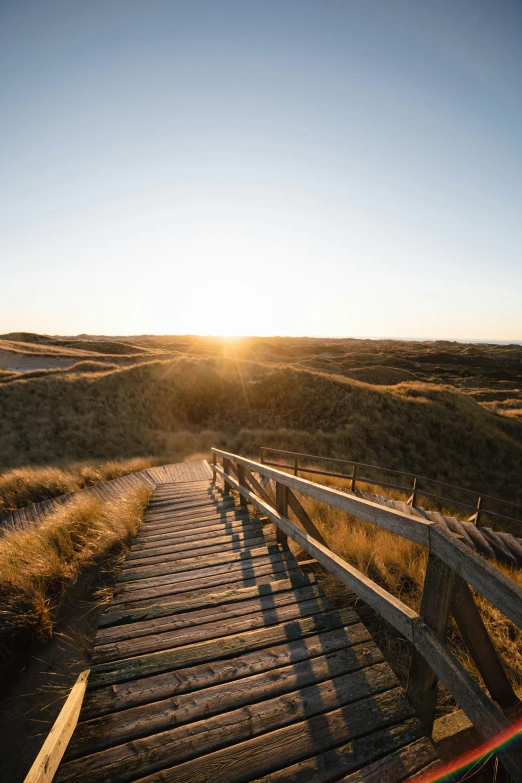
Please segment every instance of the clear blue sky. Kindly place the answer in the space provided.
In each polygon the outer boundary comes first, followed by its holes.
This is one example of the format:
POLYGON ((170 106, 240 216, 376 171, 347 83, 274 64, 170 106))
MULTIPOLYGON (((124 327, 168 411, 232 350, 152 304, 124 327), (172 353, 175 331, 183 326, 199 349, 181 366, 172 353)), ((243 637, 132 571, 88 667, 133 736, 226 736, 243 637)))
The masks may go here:
POLYGON ((0 4, 0 330, 31 330, 52 333, 197 333, 522 339, 522 3, 516 0, 3 0, 0 4))

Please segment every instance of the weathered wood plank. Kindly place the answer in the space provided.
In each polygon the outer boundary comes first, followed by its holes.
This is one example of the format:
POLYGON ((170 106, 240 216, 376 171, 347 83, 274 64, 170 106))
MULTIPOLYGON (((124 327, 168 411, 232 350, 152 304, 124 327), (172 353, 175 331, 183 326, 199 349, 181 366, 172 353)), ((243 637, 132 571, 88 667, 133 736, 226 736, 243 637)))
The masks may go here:
POLYGON ((438 759, 432 743, 425 737, 385 756, 362 769, 341 779, 340 783, 383 783, 387 781, 393 781, 393 783, 401 783, 429 769, 430 771, 438 768, 441 763, 438 759))
POLYGON ((315 598, 325 598, 322 588, 318 584, 292 589, 288 582, 285 591, 274 591, 267 595, 238 601, 233 602, 220 600, 219 604, 196 609, 192 611, 179 611, 179 607, 172 601, 169 606, 166 612, 164 607, 157 607, 164 612, 157 613, 155 617, 122 625, 99 629, 95 641, 95 647, 127 640, 134 639, 154 633, 163 632, 240 616, 254 612, 260 612, 271 611, 281 606, 315 598))
POLYGON ((522 588, 493 566, 440 527, 434 526, 430 532, 430 550, 501 611, 507 617, 522 629, 522 588))
POLYGON ((100 618, 98 624, 98 635, 104 628, 117 626, 121 624, 133 623, 161 617, 176 613, 180 614, 186 612, 213 607, 224 606, 229 603, 266 597, 286 591, 291 591, 317 583, 317 579, 312 575, 303 574, 293 579, 284 579, 273 582, 269 585, 263 585, 246 588, 224 588, 192 598, 184 598, 176 597, 172 600, 167 597, 158 600, 154 605, 144 608, 136 608, 132 606, 123 610, 111 607, 100 618))
MULTIPOLYGON (((177 570, 167 569, 157 576, 140 578, 135 580, 118 580, 115 589, 115 598, 125 594, 151 587, 166 585, 172 585, 189 580, 205 579, 209 576, 240 570, 245 575, 249 574, 258 566, 269 564, 274 564, 295 562, 293 556, 290 552, 273 551, 270 547, 254 551, 254 555, 247 557, 234 558, 230 557, 223 558, 221 562, 213 563, 207 566, 202 562, 192 567, 185 565, 177 570)), ((181 561, 186 565, 188 561, 181 561)))
POLYGON ((272 553, 278 557, 279 549, 273 546, 266 545, 255 548, 236 551, 218 552, 211 555, 198 555, 190 557, 167 557, 162 563, 154 563, 150 565, 141 565, 122 570, 116 578, 116 585, 127 584, 140 587, 142 582, 146 582, 151 578, 180 574, 187 571, 193 573, 198 570, 229 563, 244 562, 248 564, 250 560, 260 557, 268 556, 272 553))
POLYGON ((80 674, 31 768, 23 783, 51 783, 76 726, 86 688, 89 671, 88 669, 80 674))
POLYGON ((321 543, 326 546, 326 542, 325 540, 314 524, 296 496, 291 490, 287 490, 288 500, 288 504, 304 528, 307 533, 321 543))
POLYGON ((269 609, 251 610, 247 617, 240 615, 227 617, 225 612, 219 620, 193 625, 186 625, 171 631, 160 629, 155 633, 150 633, 120 641, 101 645, 94 648, 93 659, 94 664, 112 661, 120 661, 124 659, 196 643, 208 639, 215 639, 248 630, 265 627, 316 614, 331 609, 332 605, 328 599, 317 596, 308 600, 299 600, 269 609))
MULTIPOLYGON (((339 775, 345 775, 362 767, 366 768, 375 759, 376 753, 389 754, 405 746, 413 747, 418 753, 420 763, 434 754, 433 747, 429 741, 421 737, 422 729, 420 722, 415 718, 410 718, 396 725, 357 738, 348 743, 298 762, 290 767, 284 767, 259 779, 254 783, 290 783, 290 781, 302 783, 330 783, 333 779, 338 780, 339 775)), ((383 777, 377 779, 377 783, 399 783, 400 777, 383 777)))
POLYGON ((356 622, 324 631, 316 635, 307 635, 309 628, 302 626, 300 636, 296 635, 293 641, 250 650, 246 647, 244 652, 235 656, 175 670, 101 688, 88 693, 82 709, 81 719, 86 720, 162 700, 179 694, 188 693, 230 682, 264 672, 272 672, 288 665, 296 665, 309 659, 343 650, 345 656, 351 656, 354 670, 383 661, 383 656, 375 645, 367 629, 360 622, 356 622))
POLYGON ((163 542, 159 542, 155 545, 141 546, 133 548, 127 555, 125 563, 148 557, 154 557, 158 555, 193 550, 196 555, 196 550, 211 546, 233 544, 239 544, 266 535, 261 524, 254 526, 239 528, 237 532, 225 534, 220 530, 214 530, 197 535, 185 536, 175 541, 171 539, 163 542))
POLYGON ((286 578, 291 578, 302 573, 293 558, 272 562, 258 562, 247 570, 241 568, 237 569, 218 569, 217 573, 207 574, 202 578, 182 580, 175 583, 169 582, 156 586, 128 592, 123 592, 113 598, 112 605, 121 608, 125 606, 138 606, 142 608, 157 602, 160 597, 182 594, 186 597, 194 597, 208 591, 214 587, 233 584, 246 587, 286 578))
POLYGON ((148 552, 139 558, 126 559, 120 573, 132 573, 140 568, 154 566, 154 564, 175 563, 185 559, 192 559, 196 557, 209 558, 214 555, 229 553, 247 552, 276 545, 275 537, 265 536, 262 532, 258 532, 258 536, 239 540, 228 540, 224 538, 215 543, 203 540, 198 541, 199 546, 194 546, 194 542, 177 547, 167 547, 152 554, 148 552))
POLYGON ((169 544, 176 545, 181 543, 200 540, 201 538, 238 535, 244 532, 255 530, 264 529, 262 520, 258 518, 246 519, 236 519, 232 518, 228 520, 210 520, 201 528, 169 532, 168 530, 162 533, 147 537, 135 539, 131 552, 132 553, 169 544))
POLYGON ((160 587, 166 585, 174 585, 182 582, 200 580, 219 574, 226 574, 230 571, 240 571, 243 577, 254 575, 256 567, 268 565, 296 564, 293 555, 289 552, 268 551, 268 546, 266 552, 262 550, 257 551, 254 557, 244 558, 226 559, 218 564, 205 567, 205 563, 200 563, 200 568, 181 568, 176 571, 169 570, 158 576, 147 577, 130 581, 116 582, 113 602, 123 595, 127 596, 131 593, 138 592, 150 587, 160 587))
POLYGON ((250 518, 240 515, 234 514, 227 517, 210 517, 207 519, 196 521, 190 526, 177 529, 171 529, 167 526, 164 530, 154 532, 143 529, 135 540, 134 545, 139 546, 154 545, 155 541, 174 540, 192 535, 205 535, 207 531, 219 531, 225 533, 246 527, 248 528, 251 524, 260 521, 258 518, 250 518))
POLYGON ((371 682, 377 674, 393 688, 397 683, 375 645, 368 656, 357 655, 358 648, 349 648, 277 669, 277 676, 271 671, 224 683, 217 686, 147 704, 79 724, 69 748, 67 758, 71 759, 145 736, 165 731, 188 722, 199 720, 247 705, 252 704, 351 673, 362 670, 359 682, 371 682))
POLYGON ((243 653, 247 650, 257 649, 299 638, 307 633, 310 635, 357 622, 358 616, 351 610, 339 610, 316 615, 286 624, 281 624, 242 633, 222 639, 207 641, 185 647, 142 656, 138 658, 112 663, 93 666, 89 682, 89 690, 106 685, 114 684, 200 663, 243 653))
MULTIPOLYGON (((344 718, 344 737, 368 733, 368 727, 374 730, 413 716, 413 707, 400 688, 393 687, 394 677, 388 666, 376 665, 381 668, 368 680, 362 672, 356 672, 254 704, 144 738, 138 739, 62 765, 56 779, 57 783, 65 783, 73 780, 77 783, 90 783, 93 773, 108 783, 123 783, 170 767, 168 781, 225 780, 229 783, 236 780, 235 771, 239 762, 243 768, 248 762, 251 778, 258 774, 257 758, 248 752, 248 740, 263 734, 263 743, 269 744, 270 734, 289 724, 307 726, 308 748, 318 749, 317 736, 309 723, 329 725, 333 715, 344 718), (222 753, 226 759, 226 778, 219 777, 225 772, 222 753), (214 753, 225 742, 229 747, 214 753), (185 759, 193 759, 188 763, 180 763, 185 759), (315 715, 322 719, 313 721, 315 715)), ((276 749, 272 748, 268 755, 271 767, 279 761, 276 749)), ((318 733, 324 738, 324 729, 318 733)))

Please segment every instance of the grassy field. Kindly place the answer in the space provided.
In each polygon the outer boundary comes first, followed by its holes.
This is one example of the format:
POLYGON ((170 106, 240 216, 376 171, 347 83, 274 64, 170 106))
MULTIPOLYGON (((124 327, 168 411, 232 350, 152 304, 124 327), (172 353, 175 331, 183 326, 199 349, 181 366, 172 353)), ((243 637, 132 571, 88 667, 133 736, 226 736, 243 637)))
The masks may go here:
POLYGON ((522 457, 522 423, 516 418, 498 415, 452 386, 418 380, 385 386, 363 382, 332 373, 304 368, 299 363, 283 364, 228 357, 182 356, 97 372, 55 373, 0 383, 0 466, 5 469, 29 465, 54 465, 80 461, 126 459, 148 455, 170 461, 219 444, 257 457, 261 444, 362 461, 423 474, 517 501, 522 499, 522 488, 513 478, 522 457))

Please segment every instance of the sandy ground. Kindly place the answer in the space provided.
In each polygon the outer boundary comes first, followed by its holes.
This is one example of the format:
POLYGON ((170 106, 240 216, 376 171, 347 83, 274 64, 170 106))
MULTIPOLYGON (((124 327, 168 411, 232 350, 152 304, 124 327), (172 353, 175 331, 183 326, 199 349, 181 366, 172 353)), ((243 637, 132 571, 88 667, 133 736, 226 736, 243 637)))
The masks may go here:
POLYGON ((22 783, 26 776, 80 672, 90 667, 90 656, 99 616, 105 607, 92 601, 92 584, 87 577, 71 590, 62 608, 56 634, 51 641, 29 658, 0 704, 0 733, 2 750, 0 754, 0 782, 5 783, 22 783))
POLYGON ((67 368, 85 358, 80 356, 76 357, 59 357, 32 355, 28 355, 2 350, 0 348, 0 367, 10 371, 25 372, 33 370, 63 368, 67 368))

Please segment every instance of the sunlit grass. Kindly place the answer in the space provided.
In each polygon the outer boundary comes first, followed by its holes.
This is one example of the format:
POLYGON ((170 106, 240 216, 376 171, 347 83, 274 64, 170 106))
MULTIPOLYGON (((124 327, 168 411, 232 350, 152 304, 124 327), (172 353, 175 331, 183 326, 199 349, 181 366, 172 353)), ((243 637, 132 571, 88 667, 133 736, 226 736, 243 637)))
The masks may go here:
POLYGON ((153 458, 136 458, 122 461, 111 461, 98 464, 75 464, 65 467, 27 467, 10 470, 0 474, 0 514, 15 510, 30 504, 40 502, 64 494, 77 491, 85 487, 145 469, 157 463, 153 458))
POLYGON ((3 647, 9 649, 9 645, 22 634, 44 642, 52 636, 57 611, 67 591, 85 569, 122 552, 137 532, 151 491, 144 486, 139 486, 114 499, 102 502, 91 497, 79 496, 48 516, 41 525, 21 530, 17 529, 6 532, 0 539, 0 637, 3 647))

